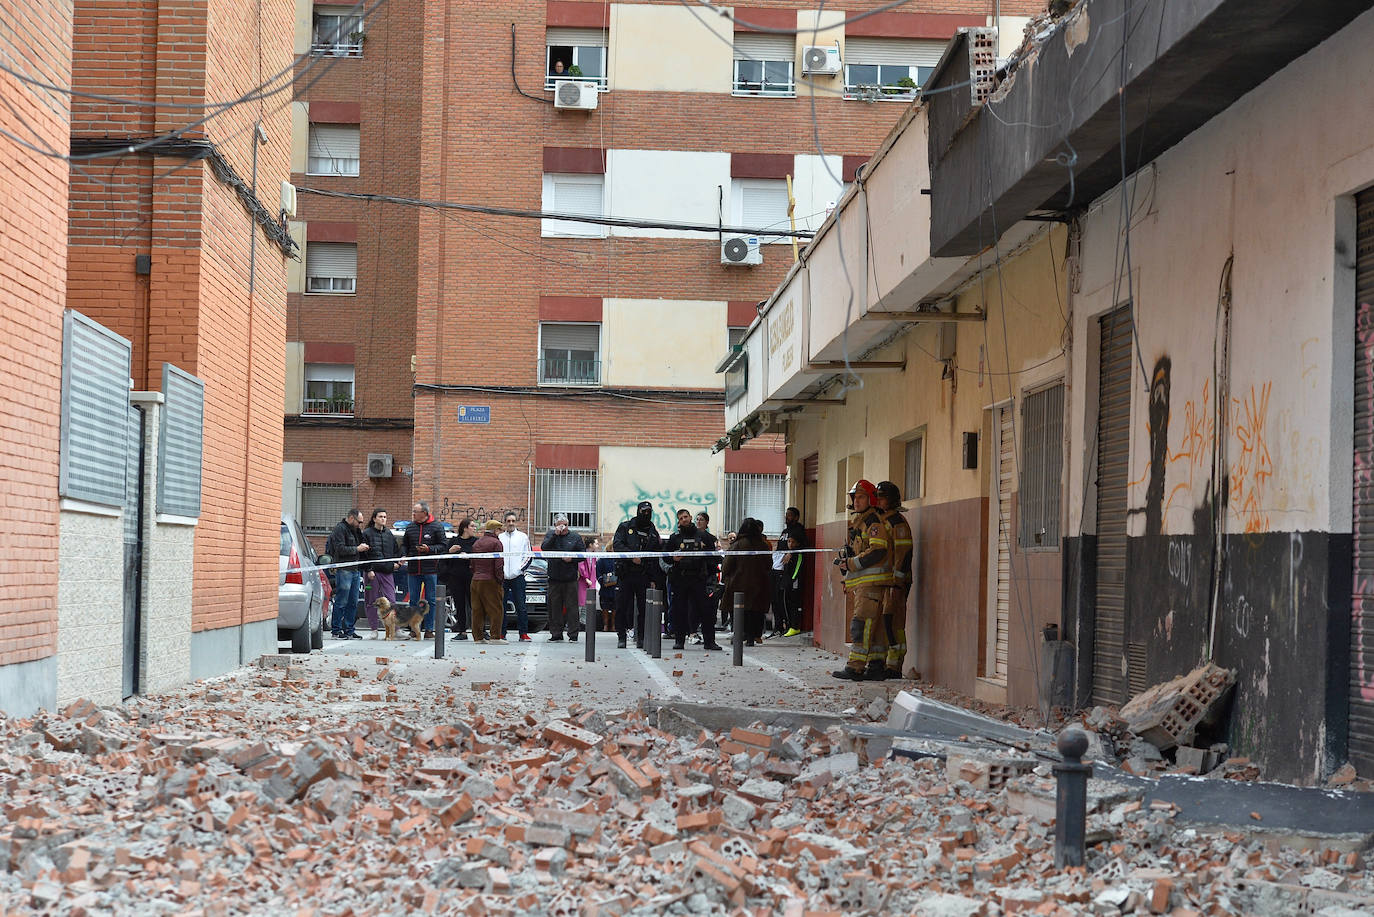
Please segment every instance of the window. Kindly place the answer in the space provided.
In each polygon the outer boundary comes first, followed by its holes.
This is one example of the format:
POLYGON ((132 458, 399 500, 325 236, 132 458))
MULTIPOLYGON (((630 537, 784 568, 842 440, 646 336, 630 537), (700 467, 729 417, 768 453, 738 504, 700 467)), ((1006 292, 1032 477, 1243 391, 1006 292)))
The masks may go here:
POLYGON ((302 414, 351 416, 355 412, 354 389, 354 366, 345 364, 305 364, 306 385, 302 414))
POLYGON ((1062 438, 1064 386, 1061 382, 1024 396, 1022 403, 1022 455, 1019 497, 1020 524, 1018 542, 1023 549, 1048 548, 1058 549, 1060 539, 1060 516, 1063 445, 1062 438))
POLYGON ((595 323, 540 323, 539 383, 544 384, 599 385, 599 337, 600 325, 595 323))
POLYGON ((884 38, 850 38, 845 46, 845 97, 872 100, 888 99, 897 100, 911 100, 932 73, 944 50, 944 43, 938 41, 884 38))
MULTIPOLYGON (((752 230, 777 229, 790 229, 791 221, 788 212, 790 204, 786 181, 782 179, 735 179, 733 193, 737 223, 739 227, 752 230)), ((788 236, 759 236, 762 244, 789 242, 788 236)))
POLYGON ((563 513, 568 516, 570 529, 587 533, 596 532, 596 494, 597 472, 593 470, 561 469, 535 469, 534 496, 534 514, 531 530, 535 532, 547 530, 552 525, 555 514, 563 513))
POLYGON ((204 412, 204 384, 202 380, 168 363, 163 363, 162 373, 164 408, 161 414, 161 432, 158 466, 157 512, 196 519, 201 515, 204 412))
POLYGON ((126 499, 126 454, 130 435, 136 435, 137 425, 131 418, 129 387, 131 352, 130 342, 80 313, 68 309, 64 315, 64 324, 59 455, 59 496, 110 506, 120 507, 126 499))
POLYGON ((853 483, 864 477, 864 457, 862 453, 856 453, 836 462, 836 513, 847 513, 849 500, 848 492, 853 483))
POLYGON ((306 246, 306 293, 319 293, 353 294, 356 288, 357 243, 308 242, 306 246))
MULTIPOLYGON (((543 179, 543 210, 552 213, 599 217, 604 215, 603 200, 604 176, 597 174, 546 174, 543 179)), ((547 236, 567 236, 600 237, 606 235, 606 227, 600 224, 546 219, 542 221, 542 235, 547 236)))
POLYGON ((903 496, 908 499, 915 499, 923 496, 923 458, 924 436, 918 436, 905 443, 904 456, 904 473, 903 496))
POLYGON ((354 505, 353 487, 348 484, 301 484, 301 527, 307 534, 327 534, 348 512, 354 505))
POLYGON ((366 34, 364 21, 360 13, 361 7, 337 6, 315 6, 313 16, 314 24, 311 53, 334 56, 361 57, 366 34))
POLYGON ((357 176, 359 172, 360 127, 355 125, 318 124, 311 123, 309 130, 307 174, 320 175, 357 176))
POLYGON ((737 346, 742 346, 748 330, 748 327, 727 327, 728 337, 728 349, 732 350, 737 346))
POLYGON ((796 50, 794 36, 736 32, 734 38, 734 70, 733 93, 737 95, 754 95, 790 97, 795 96, 794 67, 796 50))
POLYGON ((547 52, 545 89, 553 89, 559 80, 574 79, 594 81, 603 89, 606 85, 607 32, 603 29, 561 28, 549 28, 546 32, 546 44, 547 52))
POLYGON ((726 472, 724 484, 724 515, 721 532, 737 531, 742 520, 748 516, 761 520, 766 533, 775 534, 782 532, 786 502, 786 474, 730 473, 726 472))

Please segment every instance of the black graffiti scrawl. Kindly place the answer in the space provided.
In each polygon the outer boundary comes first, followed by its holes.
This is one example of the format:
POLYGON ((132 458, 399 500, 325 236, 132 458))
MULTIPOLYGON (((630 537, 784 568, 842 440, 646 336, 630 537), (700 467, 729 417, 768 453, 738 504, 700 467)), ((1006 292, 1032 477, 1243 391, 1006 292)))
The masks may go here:
POLYGON ((1162 356, 1156 363, 1152 374, 1148 407, 1148 424, 1150 447, 1150 467, 1145 499, 1146 535, 1159 535, 1162 531, 1162 511, 1165 488, 1165 475, 1168 453, 1168 429, 1170 409, 1170 385, 1171 361, 1168 356, 1162 356))

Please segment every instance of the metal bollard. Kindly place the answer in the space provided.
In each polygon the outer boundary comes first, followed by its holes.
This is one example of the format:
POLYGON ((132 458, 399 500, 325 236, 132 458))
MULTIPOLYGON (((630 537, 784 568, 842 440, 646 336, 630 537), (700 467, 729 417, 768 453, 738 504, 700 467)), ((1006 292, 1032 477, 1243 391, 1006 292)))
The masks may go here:
POLYGON ((1064 759, 1062 763, 1055 763, 1052 768, 1057 780, 1056 819, 1054 852, 1056 868, 1083 865, 1085 860, 1085 846, 1087 782, 1093 771, 1093 765, 1082 763, 1082 757, 1090 745, 1087 736, 1081 729, 1070 727, 1061 732, 1057 740, 1057 747, 1064 759))
POLYGON ((744 651, 744 594, 736 591, 733 595, 732 610, 732 653, 734 666, 742 666, 744 651))
POLYGON ((586 662, 595 662, 596 642, 598 626, 596 610, 599 595, 595 592, 588 592, 584 607, 584 614, 585 618, 583 631, 584 647, 584 657, 586 662))
POLYGON ((434 614, 434 659, 441 659, 445 658, 445 632, 447 628, 448 610, 448 604, 447 587, 441 585, 437 591, 434 614))
POLYGON ((651 588, 647 593, 645 648, 652 658, 661 658, 664 592, 656 588, 651 588))

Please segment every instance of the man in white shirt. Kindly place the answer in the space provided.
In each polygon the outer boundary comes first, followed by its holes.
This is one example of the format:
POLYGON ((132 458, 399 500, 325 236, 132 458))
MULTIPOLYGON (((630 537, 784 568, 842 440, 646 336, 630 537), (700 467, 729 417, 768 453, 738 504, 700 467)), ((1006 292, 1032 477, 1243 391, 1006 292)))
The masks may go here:
POLYGON ((529 642, 525 573, 532 560, 531 544, 527 535, 517 529, 517 515, 511 511, 504 516, 504 529, 499 536, 503 549, 502 558, 505 577, 503 605, 513 605, 516 613, 520 642, 529 642))

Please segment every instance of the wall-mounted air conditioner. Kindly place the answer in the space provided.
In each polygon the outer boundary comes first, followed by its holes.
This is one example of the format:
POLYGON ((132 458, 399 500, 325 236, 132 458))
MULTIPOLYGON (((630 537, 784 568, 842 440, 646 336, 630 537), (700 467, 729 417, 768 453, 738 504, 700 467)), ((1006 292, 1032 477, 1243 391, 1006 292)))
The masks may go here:
POLYGON ((721 263, 727 265, 762 265, 762 254, 759 236, 730 236, 723 239, 721 246, 721 263))
POLYGON ((802 65, 802 73, 807 74, 839 74, 841 67, 841 57, 838 45, 832 46, 805 46, 803 50, 802 65))
POLYGON ((393 473, 393 456, 389 454, 369 454, 367 462, 367 475, 372 478, 390 478, 393 473))
POLYGON ((593 110, 597 108, 599 93, 599 88, 597 83, 593 81, 581 81, 563 80, 558 82, 555 88, 555 107, 562 109, 585 110, 593 110))

